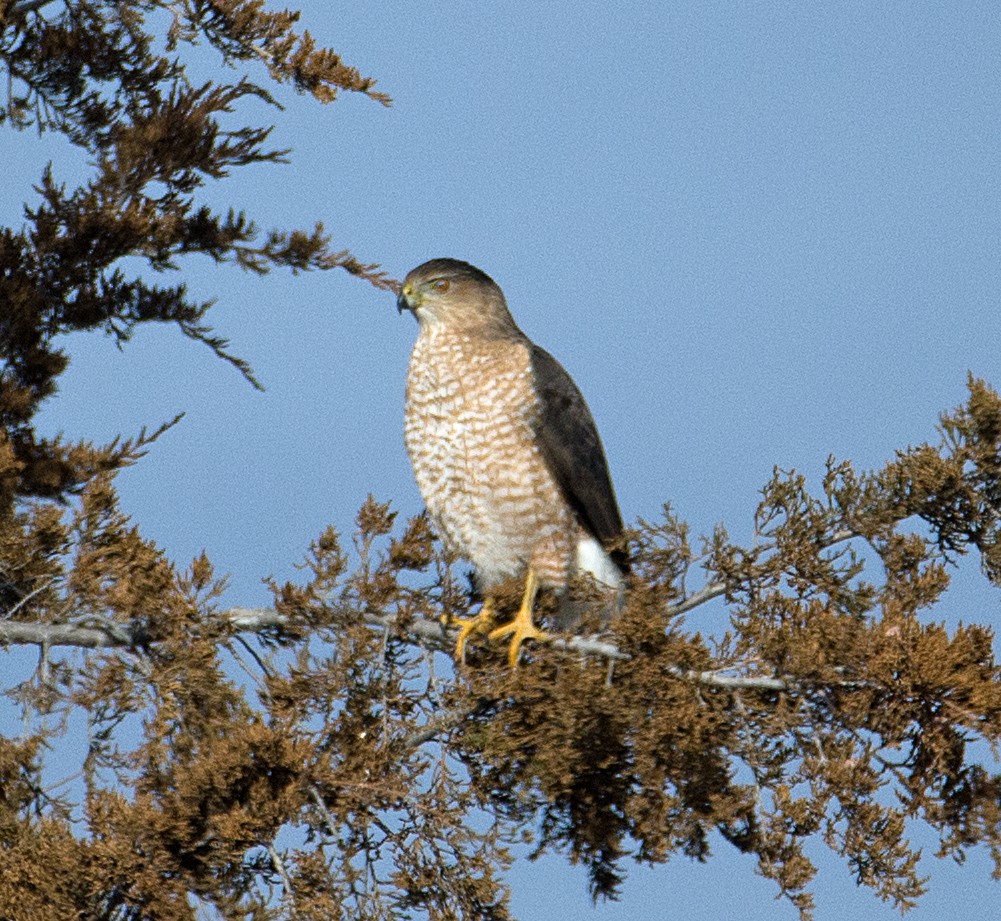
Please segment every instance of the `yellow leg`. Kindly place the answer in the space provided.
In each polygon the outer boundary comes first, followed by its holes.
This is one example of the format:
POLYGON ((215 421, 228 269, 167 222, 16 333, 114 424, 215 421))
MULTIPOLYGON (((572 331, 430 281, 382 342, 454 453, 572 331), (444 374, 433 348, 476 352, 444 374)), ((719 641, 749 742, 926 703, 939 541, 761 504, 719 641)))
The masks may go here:
POLYGON ((526 639, 543 640, 548 638, 547 634, 533 626, 532 616, 535 598, 538 590, 538 584, 537 577, 530 567, 526 578, 524 595, 518 612, 514 620, 509 623, 495 629, 489 634, 489 639, 493 640, 511 636, 508 659, 511 667, 515 667, 518 661, 520 646, 526 639))
POLYGON ((465 647, 470 634, 478 632, 485 632, 493 622, 494 599, 489 596, 484 599, 479 612, 475 616, 468 618, 452 618, 449 625, 459 625, 459 633, 456 640, 454 656, 455 661, 465 663, 465 647))

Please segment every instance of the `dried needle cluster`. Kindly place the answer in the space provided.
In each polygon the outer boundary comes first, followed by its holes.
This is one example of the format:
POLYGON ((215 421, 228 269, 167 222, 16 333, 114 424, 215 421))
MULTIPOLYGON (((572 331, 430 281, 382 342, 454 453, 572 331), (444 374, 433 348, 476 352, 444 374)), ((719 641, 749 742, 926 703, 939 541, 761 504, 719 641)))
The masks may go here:
POLYGON ((125 256, 167 273, 195 252, 254 271, 342 267, 386 289, 394 282, 345 253, 332 251, 322 229, 259 232, 242 212, 217 213, 198 200, 203 186, 244 165, 282 160, 286 152, 267 148, 268 127, 226 127, 242 101, 272 97, 248 77, 194 86, 185 75, 184 51, 197 40, 230 64, 329 101, 341 90, 388 100, 334 54, 294 31, 296 17, 244 0, 55 3, 0 0, 0 57, 8 77, 0 125, 60 132, 94 166, 90 181, 71 190, 45 167, 21 228, 0 228, 0 642, 7 644, 4 691, 22 718, 0 741, 0 917, 7 921, 70 918, 167 921, 209 916, 232 919, 430 918, 505 919, 511 845, 556 852, 587 867, 594 896, 615 896, 630 859, 659 864, 678 852, 701 860, 730 844, 751 855, 805 918, 812 909, 806 842, 819 839, 848 862, 859 882, 903 909, 924 889, 908 830, 922 822, 938 835, 943 857, 986 845, 1001 870, 1001 779, 982 762, 1001 737, 1001 680, 982 612, 963 612, 965 627, 942 627, 951 563, 972 552, 993 587, 1001 580, 1001 401, 989 385, 970 379, 968 401, 941 420, 941 443, 909 449, 875 472, 832 461, 815 496, 798 473, 778 472, 764 488, 751 547, 734 544, 722 528, 696 545, 672 511, 632 532, 633 569, 625 612, 600 634, 530 647, 515 671, 488 644, 473 644, 465 666, 451 667, 448 617, 465 614, 476 601, 419 516, 400 528, 388 506, 369 500, 359 513, 350 549, 328 530, 308 549, 301 583, 274 586, 272 608, 225 608, 208 558, 177 567, 118 508, 114 474, 140 459, 166 427, 109 445, 39 437, 32 420, 67 365, 59 334, 100 329, 124 343, 140 322, 169 321, 254 378, 205 322, 211 304, 191 302, 182 283, 158 286, 121 268, 125 256), (701 629, 699 618, 710 602, 727 607, 724 630, 701 629), (15 653, 25 644, 38 650, 34 669, 15 653), (68 777, 53 777, 53 762, 75 765, 68 777))

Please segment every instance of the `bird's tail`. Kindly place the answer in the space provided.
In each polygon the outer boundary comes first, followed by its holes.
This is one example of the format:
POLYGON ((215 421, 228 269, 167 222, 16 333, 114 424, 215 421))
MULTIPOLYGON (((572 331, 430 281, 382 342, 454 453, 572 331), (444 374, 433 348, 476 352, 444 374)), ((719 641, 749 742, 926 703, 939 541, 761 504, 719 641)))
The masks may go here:
POLYGON ((598 632, 622 609, 625 599, 625 576, 623 570, 594 537, 583 537, 578 542, 576 565, 578 577, 561 596, 553 625, 558 632, 598 632))

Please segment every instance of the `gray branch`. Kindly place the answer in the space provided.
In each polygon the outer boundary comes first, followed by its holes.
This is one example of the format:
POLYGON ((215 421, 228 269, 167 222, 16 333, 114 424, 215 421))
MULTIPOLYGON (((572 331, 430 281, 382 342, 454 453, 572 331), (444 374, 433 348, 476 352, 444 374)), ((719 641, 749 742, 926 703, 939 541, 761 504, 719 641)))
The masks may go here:
POLYGON ((719 689, 781 691, 797 690, 800 686, 793 681, 775 677, 751 675, 727 674, 723 672, 686 670, 676 667, 668 670, 671 675, 681 680, 719 689))
MULTIPOLYGON (((46 648, 65 646, 89 649, 112 648, 138 649, 149 639, 141 628, 108 622, 95 621, 88 624, 20 622, 0 619, 0 645, 35 645, 46 648)), ((337 603, 332 606, 335 613, 346 618, 360 618, 370 626, 401 633, 406 641, 428 648, 449 652, 453 649, 456 632, 435 620, 415 619, 402 625, 394 614, 370 610, 360 611, 348 605, 337 603)), ((732 670, 696 671, 678 668, 669 670, 670 676, 712 688, 776 691, 796 690, 798 683, 778 677, 736 674, 732 670)), ((288 618, 274 609, 233 607, 217 615, 227 620, 236 632, 253 634, 289 626, 288 618)), ((552 642, 553 647, 577 653, 605 658, 611 662, 628 660, 630 656, 612 643, 593 636, 555 637, 552 642)), ((726 593, 729 587, 723 581, 713 581, 668 609, 669 615, 680 615, 726 593)), ((852 531, 844 529, 833 534, 822 544, 825 548, 857 536, 852 531)))
POLYGON ((15 3, 8 9, 8 15, 10 19, 16 19, 37 11, 53 0, 21 0, 21 2, 15 3))
MULTIPOLYGON (((721 580, 708 583, 700 589, 681 601, 668 607, 667 612, 669 616, 677 616, 685 613, 713 599, 726 594, 729 584, 721 580)), ((833 533, 825 540, 820 543, 820 549, 826 549, 859 535, 855 531, 848 529, 842 529, 833 533)), ((767 545, 760 549, 768 550, 774 548, 767 545)))
POLYGON ((429 720, 422 728, 392 741, 392 747, 404 751, 409 751, 415 749, 428 742, 434 740, 440 735, 458 727, 471 718, 476 711, 458 710, 450 710, 442 713, 429 720))
POLYGON ((268 853, 274 868, 278 874, 281 880, 285 898, 292 910, 292 916, 296 917, 296 903, 293 886, 281 856, 276 849, 273 842, 268 842, 268 853))
POLYGON ((726 593, 726 583, 721 581, 708 583, 699 590, 676 604, 672 605, 668 608, 668 615, 675 616, 683 614, 715 598, 726 593))
MULTIPOLYGON (((46 624, 0 620, 0 645, 36 645, 46 648, 65 646, 93 649, 104 648, 140 648, 147 638, 138 628, 113 623, 71 624, 46 624)), ((454 648, 456 632, 435 620, 414 619, 402 626, 395 614, 369 610, 362 611, 337 602, 332 607, 335 613, 346 618, 360 618, 370 626, 401 633, 406 641, 428 648, 449 652, 454 648)), ((739 674, 734 669, 704 672, 679 668, 668 669, 668 674, 680 680, 718 689, 771 691, 776 692, 801 689, 797 682, 774 676, 739 674)), ((238 633, 252 633, 289 626, 288 618, 274 609, 234 607, 220 613, 238 633)), ((595 636, 576 636, 568 638, 556 637, 551 641, 555 648, 605 658, 611 663, 628 660, 630 656, 612 643, 595 636)), ((726 593, 729 587, 722 581, 714 581, 669 608, 668 615, 680 615, 726 593)), ((825 548, 857 536, 854 532, 844 529, 833 534, 822 544, 825 548)))
POLYGON ((88 626, 69 624, 0 621, 0 644, 15 645, 34 645, 51 647, 66 646, 93 649, 104 648, 139 647, 143 638, 138 630, 110 622, 88 626))
MULTIPOLYGON (((108 623, 86 625, 0 621, 0 645, 35 645, 45 647, 73 647, 89 649, 114 648, 138 650, 146 639, 144 632, 124 625, 108 623)), ((713 671, 698 671, 677 668, 668 670, 671 677, 721 689, 750 689, 780 691, 793 689, 792 682, 770 676, 749 676, 713 671)), ((242 633, 256 633, 287 626, 288 618, 273 609, 233 607, 218 616, 227 619, 234 629, 242 633)), ((403 631, 403 639, 414 644, 450 652, 454 646, 455 630, 445 628, 437 621, 417 619, 406 625, 403 631)), ((551 642, 554 647, 577 653, 601 657, 614 661, 628 661, 629 656, 612 643, 597 637, 576 636, 567 638, 557 637, 551 642)), ((382 629, 399 629, 395 615, 372 611, 360 612, 345 605, 338 613, 348 616, 360 616, 366 624, 382 629)), ((441 731, 445 726, 435 726, 432 734, 441 731)))
MULTIPOLYGON (((145 631, 135 627, 109 622, 91 622, 87 624, 22 622, 0 620, 0 644, 14 645, 67 646, 92 649, 101 648, 139 648, 147 639, 145 631)), ((280 629, 289 625, 289 618, 273 609, 234 607, 220 613, 219 617, 228 620, 235 630, 242 633, 259 633, 269 629, 280 629)), ((413 642, 441 649, 450 649, 454 641, 454 631, 447 630, 438 622, 422 619, 412 621, 405 629, 406 637, 413 642)), ((397 622, 395 615, 371 611, 360 612, 345 605, 334 607, 335 612, 341 615, 362 618, 366 624, 384 629, 395 627, 397 622)))

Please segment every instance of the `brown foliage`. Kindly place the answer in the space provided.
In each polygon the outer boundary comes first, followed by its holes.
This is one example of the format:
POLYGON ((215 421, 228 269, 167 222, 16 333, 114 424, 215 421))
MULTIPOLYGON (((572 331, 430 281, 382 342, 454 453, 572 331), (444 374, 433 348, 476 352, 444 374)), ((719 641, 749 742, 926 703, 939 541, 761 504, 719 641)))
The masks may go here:
POLYGON ((878 896, 906 909, 924 889, 908 830, 919 821, 937 832, 942 857, 986 845, 1001 870, 1001 778, 981 763, 974 743, 996 746, 1001 736, 1001 678, 988 629, 973 623, 950 630, 934 620, 956 558, 974 551, 992 584, 1000 582, 1001 400, 984 382, 970 380, 968 402, 941 420, 941 443, 909 449, 873 473, 831 460, 815 496, 800 473, 778 471, 763 490, 752 547, 739 546, 720 528, 697 547, 670 509, 631 533, 632 571, 626 608, 600 638, 568 638, 529 648, 515 672, 487 642, 472 643, 466 665, 452 668, 448 622, 476 603, 421 516, 401 526, 389 506, 370 499, 359 512, 350 551, 329 528, 308 549, 301 582, 272 586, 273 608, 219 610, 222 586, 204 555, 182 572, 118 509, 114 473, 141 458, 164 429, 105 446, 40 438, 31 423, 67 364, 55 337, 72 330, 103 330, 125 343, 138 323, 168 320, 253 377, 204 323, 210 305, 190 302, 182 285, 156 287, 118 267, 126 255, 168 272, 193 252, 253 270, 344 267, 384 288, 392 281, 329 245, 320 228, 258 234, 244 214, 217 214, 196 201, 202 185, 246 164, 282 160, 264 128, 223 129, 223 119, 248 98, 271 99, 247 77, 228 85, 189 85, 177 52, 201 38, 230 63, 264 65, 271 76, 325 101, 344 89, 385 101, 370 82, 257 2, 80 3, 9 2, 0 3, 0 56, 12 79, 0 123, 61 132, 96 164, 91 181, 69 191, 46 169, 23 227, 0 232, 0 641, 39 647, 37 670, 7 676, 7 697, 23 711, 23 732, 0 743, 0 918, 192 919, 205 907, 223 918, 508 918, 504 872, 516 843, 584 864, 594 896, 615 896, 631 859, 656 865, 679 853, 703 861, 721 844, 749 853, 805 917, 810 913, 808 840, 823 840, 878 896), (695 630, 691 614, 716 598, 726 605, 730 625, 716 636, 695 630), (161 53, 146 28, 147 14, 158 10, 172 17, 161 53), (48 761, 56 748, 79 765, 73 777, 53 778, 48 761))
POLYGON ((250 98, 277 105, 267 90, 245 76, 231 84, 190 84, 178 53, 184 46, 206 40, 230 65, 265 63, 271 77, 328 102, 341 90, 363 93, 385 104, 389 100, 330 50, 316 48, 309 34, 292 31, 298 14, 266 12, 259 1, 124 3, 89 0, 56 6, 0 2, 0 60, 8 77, 6 100, 0 100, 0 127, 60 132, 96 166, 90 181, 69 190, 49 165, 40 174, 37 205, 26 206, 23 227, 0 229, 0 427, 0 462, 7 455, 18 468, 16 484, 0 472, 0 485, 21 494, 58 499, 86 482, 91 454, 37 436, 29 423, 42 400, 51 395, 68 359, 55 342, 61 333, 100 329, 124 344, 140 322, 172 322, 187 336, 203 342, 255 383, 251 370, 205 322, 212 304, 192 301, 183 283, 156 286, 138 274, 130 278, 120 264, 123 257, 138 257, 156 272, 177 270, 183 257, 199 253, 261 274, 279 265, 296 270, 342 268, 388 290, 394 282, 345 251, 334 251, 319 222, 312 229, 272 230, 261 239, 254 223, 244 212, 218 213, 197 199, 203 186, 249 164, 283 162, 288 151, 267 148, 270 126, 226 128, 234 109, 250 98), (149 29, 158 12, 172 21, 167 35, 159 40, 149 29))
POLYGON ((659 524, 640 523, 632 537, 634 568, 627 606, 604 640, 532 646, 514 672, 486 642, 471 647, 468 665, 439 674, 450 640, 438 618, 465 614, 471 603, 421 516, 399 531, 389 506, 370 499, 359 512, 352 554, 327 530, 304 560, 305 583, 275 585, 272 612, 218 611, 218 584, 203 557, 183 576, 120 515, 108 471, 97 469, 70 510, 35 501, 9 516, 3 565, 27 600, 10 606, 8 626, 51 624, 39 670, 13 689, 30 720, 48 715, 44 734, 3 743, 0 817, 9 854, 0 881, 0 902, 29 887, 25 918, 80 912, 89 917, 190 918, 192 897, 228 917, 506 917, 503 871, 512 843, 531 841, 535 852, 555 851, 587 866, 594 896, 614 896, 624 878, 626 859, 659 864, 678 852, 703 861, 722 840, 750 854, 805 916, 813 870, 803 844, 816 837, 846 859, 860 882, 904 909, 924 891, 907 830, 917 820, 937 831, 942 857, 984 844, 1001 858, 1001 780, 969 753, 970 743, 1001 738, 1001 679, 988 629, 973 624, 950 631, 927 617, 947 586, 950 556, 977 549, 991 579, 992 517, 984 497, 999 485, 992 461, 1001 445, 1001 399, 982 382, 970 381, 970 401, 942 420, 943 441, 902 452, 881 470, 864 474, 830 461, 820 497, 810 495, 801 476, 778 471, 763 493, 754 548, 738 548, 719 529, 697 554, 669 509, 659 524), (85 714, 90 738, 74 803, 47 786, 41 745, 70 744, 73 713, 85 714), (105 648, 73 660, 51 651, 63 628, 82 622, 105 625, 105 648), (730 630, 712 638, 693 632, 685 621, 693 607, 723 595, 731 611, 730 630), (981 518, 961 523, 952 509, 960 495, 981 518), (685 587, 702 570, 702 589, 685 587))

